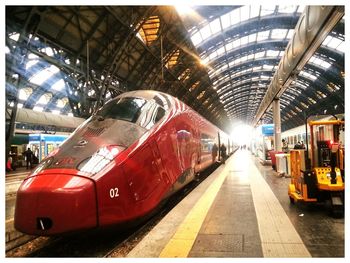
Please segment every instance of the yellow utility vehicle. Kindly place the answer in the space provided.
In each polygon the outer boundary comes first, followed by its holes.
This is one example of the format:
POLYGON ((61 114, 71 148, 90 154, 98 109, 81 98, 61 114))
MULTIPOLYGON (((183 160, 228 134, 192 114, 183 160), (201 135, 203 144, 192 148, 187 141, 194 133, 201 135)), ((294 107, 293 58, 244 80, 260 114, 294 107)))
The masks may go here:
POLYGON ((344 157, 345 150, 344 139, 345 121, 336 119, 334 120, 326 120, 310 121, 305 123, 310 126, 310 140, 309 138, 306 125, 306 150, 302 149, 290 150, 291 170, 291 182, 289 186, 288 193, 291 203, 302 201, 305 202, 320 202, 324 201, 330 204, 330 209, 334 216, 338 216, 344 214, 344 157))

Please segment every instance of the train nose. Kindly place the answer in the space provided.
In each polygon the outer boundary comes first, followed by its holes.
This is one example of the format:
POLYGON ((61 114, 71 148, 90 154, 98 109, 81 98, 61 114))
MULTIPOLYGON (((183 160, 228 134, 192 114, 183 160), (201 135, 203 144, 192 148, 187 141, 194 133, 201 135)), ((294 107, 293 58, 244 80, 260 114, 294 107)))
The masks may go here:
POLYGON ((85 229, 93 228, 97 226, 97 210, 95 186, 93 181, 87 178, 66 174, 43 174, 26 179, 21 185, 17 193, 15 213, 15 228, 21 232, 33 235, 51 235, 85 229))

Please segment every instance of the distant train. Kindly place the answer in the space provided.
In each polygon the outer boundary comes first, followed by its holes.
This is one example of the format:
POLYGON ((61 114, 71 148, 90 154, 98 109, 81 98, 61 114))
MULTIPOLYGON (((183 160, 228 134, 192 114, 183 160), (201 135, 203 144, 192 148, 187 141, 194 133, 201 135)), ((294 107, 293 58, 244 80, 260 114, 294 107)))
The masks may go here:
POLYGON ((24 233, 36 235, 52 235, 106 226, 127 224, 145 217, 154 210, 168 197, 193 180, 196 174, 212 164, 211 148, 214 143, 225 144, 229 154, 234 150, 229 136, 177 99, 165 93, 144 90, 125 93, 109 101, 92 116, 77 128, 64 143, 41 162, 24 181, 17 192, 15 215, 15 228, 24 233))
MULTIPOLYGON (((281 138, 285 140, 288 145, 288 149, 293 149, 298 142, 303 142, 306 146, 306 142, 310 143, 310 129, 308 126, 308 135, 306 138, 306 129, 305 125, 302 125, 283 132, 282 131, 281 138)), ((332 127, 328 126, 320 126, 316 132, 318 139, 322 141, 324 138, 333 137, 331 136, 333 132, 332 127)), ((308 120, 329 120, 337 118, 340 120, 344 118, 344 114, 339 114, 335 116, 329 115, 325 117, 321 115, 318 118, 314 116, 308 120)), ((344 144, 345 135, 343 131, 340 131, 340 140, 344 144)), ((310 144, 309 147, 310 149, 310 144)))

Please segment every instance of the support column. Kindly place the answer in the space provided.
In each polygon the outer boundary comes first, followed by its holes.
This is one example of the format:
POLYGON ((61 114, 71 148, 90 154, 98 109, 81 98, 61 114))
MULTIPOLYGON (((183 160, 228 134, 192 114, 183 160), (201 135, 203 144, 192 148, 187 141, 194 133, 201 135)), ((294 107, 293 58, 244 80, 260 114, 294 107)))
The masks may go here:
POLYGON ((280 107, 280 100, 278 99, 274 99, 273 102, 273 113, 274 131, 274 145, 275 151, 282 151, 281 132, 281 126, 280 107))

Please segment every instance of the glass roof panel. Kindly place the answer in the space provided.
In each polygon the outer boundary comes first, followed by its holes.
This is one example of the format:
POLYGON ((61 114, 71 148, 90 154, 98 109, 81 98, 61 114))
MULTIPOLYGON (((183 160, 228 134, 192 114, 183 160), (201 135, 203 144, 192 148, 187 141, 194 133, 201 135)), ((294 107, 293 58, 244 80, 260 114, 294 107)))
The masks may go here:
POLYGON ((32 59, 27 62, 25 67, 27 71, 30 67, 31 67, 35 65, 39 62, 39 59, 32 59))
POLYGON ((264 16, 268 15, 273 14, 275 10, 275 6, 269 5, 265 6, 263 6, 261 7, 261 11, 260 16, 264 16))
POLYGON ((266 56, 269 57, 278 57, 280 52, 281 51, 269 50, 266 52, 266 56))
POLYGON ((336 50, 340 51, 344 53, 345 53, 345 41, 342 41, 341 45, 340 43, 338 47, 336 47, 336 50))
POLYGON ((217 50, 217 54, 220 55, 224 53, 225 51, 225 49, 223 45, 222 47, 217 50))
POLYGON ((253 18, 259 16, 260 10, 260 6, 258 5, 251 5, 250 8, 250 18, 253 18))
POLYGON ((315 76, 307 72, 302 70, 300 73, 300 75, 312 80, 316 80, 317 78, 317 76, 315 76))
POLYGON ((221 27, 219 18, 217 19, 216 19, 210 23, 210 26, 212 34, 215 34, 221 31, 221 27))
POLYGON ((289 39, 291 39, 294 33, 294 29, 290 29, 287 34, 286 38, 289 39))
POLYGON ((46 105, 51 99, 52 98, 52 94, 50 93, 45 93, 47 94, 43 94, 38 101, 37 104, 42 104, 46 105))
POLYGON ((241 22, 243 22, 249 19, 250 13, 250 8, 247 4, 247 6, 244 6, 240 8, 240 14, 241 22))
POLYGON ((66 98, 61 98, 63 99, 58 99, 57 102, 56 106, 59 108, 61 108, 66 107, 64 106, 68 103, 68 99, 66 98))
POLYGON ((231 24, 232 25, 234 25, 240 22, 240 8, 236 9, 234 9, 234 10, 230 12, 231 24))
POLYGON ((209 24, 205 26, 201 29, 200 28, 200 32, 202 36, 203 40, 205 40, 211 36, 210 24, 209 26, 209 24))
POLYGON ((296 6, 294 5, 282 5, 278 6, 278 12, 283 13, 292 13, 296 11, 296 6))
POLYGON ((48 79, 55 74, 59 72, 59 70, 56 66, 52 65, 50 67, 46 68, 35 75, 29 79, 29 82, 34 83, 32 84, 40 85, 48 79))
POLYGON ((340 43, 341 45, 342 40, 341 40, 337 38, 331 37, 331 38, 327 44, 328 47, 335 48, 339 46, 340 43))
POLYGON ((257 33, 252 33, 254 34, 250 34, 248 37, 248 41, 249 43, 254 42, 255 42, 257 37, 257 33))
POLYGON ((191 36, 191 39, 193 43, 195 46, 202 42, 203 40, 201 35, 199 31, 197 32, 191 36))
POLYGON ((262 31, 258 32, 257 41, 260 41, 268 39, 270 32, 270 30, 266 30, 268 31, 262 31))
POLYGON ((286 29, 273 29, 271 34, 271 38, 274 39, 284 39, 286 36, 288 30, 286 29))
POLYGON ((19 99, 22 100, 26 101, 32 93, 34 91, 30 88, 23 88, 19 90, 19 99))
POLYGON ((326 69, 328 69, 332 64, 319 58, 314 55, 315 56, 313 56, 309 59, 309 63, 310 62, 317 65, 322 67, 326 69))
POLYGON ((227 28, 231 25, 230 18, 230 13, 226 13, 228 14, 225 14, 220 17, 222 26, 224 30, 225 29, 227 28))
POLYGON ((345 44, 344 41, 338 38, 334 37, 328 35, 324 41, 323 41, 322 45, 326 45, 325 46, 341 51, 342 52, 346 51, 343 49, 345 49, 344 44, 345 44))
POLYGON ((55 90, 60 91, 64 88, 62 87, 65 87, 65 83, 63 79, 61 79, 55 83, 50 87, 55 90))
POLYGON ((15 32, 16 33, 11 33, 9 37, 11 39, 17 42, 19 38, 20 34, 15 32))
POLYGON ((302 13, 304 11, 305 7, 305 5, 299 5, 297 9, 297 13, 302 13))
POLYGON ((244 45, 248 43, 248 36, 244 36, 246 37, 243 37, 240 39, 241 41, 240 45, 244 45))
POLYGON ((265 56, 265 51, 260 52, 256 53, 255 54, 255 59, 260 58, 265 56))

